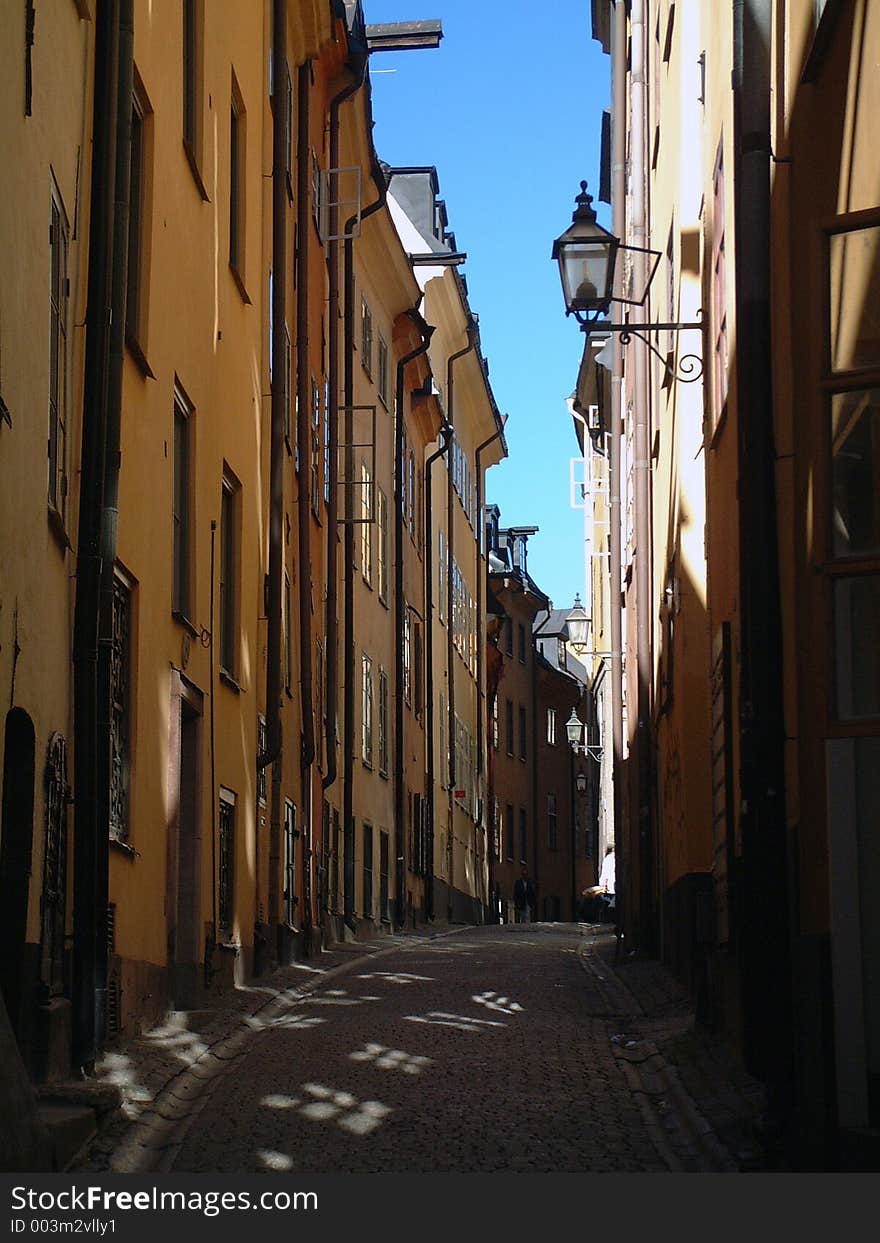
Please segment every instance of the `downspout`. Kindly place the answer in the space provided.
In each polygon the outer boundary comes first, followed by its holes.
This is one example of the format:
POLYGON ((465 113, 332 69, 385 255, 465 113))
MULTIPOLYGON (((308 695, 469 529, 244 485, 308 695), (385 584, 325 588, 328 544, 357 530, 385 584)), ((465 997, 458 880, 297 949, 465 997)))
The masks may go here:
MULTIPOLYGON (((116 112, 115 189, 111 291, 111 315, 103 495, 101 522, 101 579, 99 609, 98 680, 98 780, 96 860, 95 882, 98 929, 105 929, 109 898, 109 829, 111 817, 111 794, 112 674, 114 631, 114 585, 118 527, 123 375, 126 315, 134 27, 134 0, 120 0, 116 112)), ((105 934, 98 941, 95 1002, 97 1046, 102 1045, 105 1033, 108 966, 108 942, 105 934)))
MULTIPOLYGON (((624 406, 623 371, 623 350, 618 333, 613 333, 612 340, 611 409, 608 448, 609 496, 610 620, 611 659, 613 832, 616 845, 615 860, 619 861, 625 848, 622 831, 623 685, 623 666, 621 544, 621 451, 622 413, 624 406)), ((612 108, 612 230, 617 237, 624 237, 626 226, 626 90, 627 24, 625 0, 615 0, 611 55, 612 108)), ((617 270, 615 294, 622 294, 623 272, 617 270)), ((622 895, 623 888, 619 875, 615 882, 616 892, 622 895)), ((617 909, 616 920, 620 921, 622 912, 617 909)), ((622 864, 617 862, 618 873, 622 864)))
MULTIPOLYGON (((636 561, 637 732, 635 743, 637 771, 637 834, 639 865, 639 913, 637 935, 638 947, 650 952, 656 943, 654 888, 654 849, 651 807, 651 700, 652 678, 651 579, 651 468, 648 425, 649 403, 646 349, 639 344, 634 353, 634 446, 636 561)), ((646 90, 646 33, 645 0, 632 0, 631 19, 631 121, 633 246, 644 248, 647 244, 646 165, 645 158, 646 90)), ((644 307, 633 307, 633 321, 636 326, 645 321, 644 307)), ((636 254, 636 286, 644 266, 643 258, 636 254)))
MULTIPOLYGON (((327 592, 325 634, 325 682, 324 697, 326 712, 325 741, 326 769, 322 784, 325 791, 335 784, 337 773, 338 661, 338 629, 337 608, 338 586, 338 502, 339 337, 340 273, 339 250, 339 205, 332 193, 328 216, 329 231, 327 264, 329 292, 328 300, 328 408, 324 415, 328 419, 329 491, 327 531, 327 592)), ((329 115, 329 165, 331 170, 339 168, 340 129, 339 116, 341 105, 361 88, 365 79, 367 60, 364 56, 363 64, 355 69, 356 77, 331 100, 329 115)), ((353 226, 348 222, 346 232, 353 226)))
POLYGON ((793 1029, 785 799, 781 613, 778 560, 770 304, 770 94, 771 0, 734 0, 734 38, 735 192, 739 558, 741 617, 740 665, 741 813, 743 889, 738 926, 743 996, 745 1056, 750 1071, 768 1083, 770 1109, 781 1120, 788 1114, 793 1076, 793 1029))
POLYGON ((414 307, 408 313, 422 334, 422 343, 397 362, 396 382, 395 456, 394 467, 395 491, 395 675, 394 804, 395 808, 394 825, 396 874, 395 895, 395 923, 401 928, 405 921, 405 834, 404 811, 404 699, 403 636, 406 604, 404 590, 404 518, 402 500, 405 465, 404 460, 404 384, 406 367, 410 362, 427 353, 434 328, 426 324, 414 307))
POLYGON ((72 1066, 91 1068, 96 1054, 96 975, 100 943, 107 943, 104 935, 105 913, 99 911, 96 884, 99 838, 106 829, 99 820, 98 775, 98 630, 100 599, 100 552, 111 311, 112 242, 115 177, 116 75, 115 57, 118 35, 118 8, 107 0, 99 0, 95 16, 95 78, 93 112, 93 157, 90 202, 89 259, 81 451, 80 504, 78 521, 76 587, 73 642, 75 796, 72 1027, 72 1066))
MULTIPOLYGON (((456 780, 455 729, 455 686, 453 606, 454 504, 453 472, 447 461, 447 555, 448 559, 447 580, 447 663, 448 763, 449 767, 447 857, 448 890, 447 899, 447 921, 451 924, 453 920, 454 862, 454 792, 456 780)), ((454 363, 477 346, 478 336, 476 323, 471 315, 467 324, 467 345, 447 358, 447 419, 455 430, 454 408, 454 363)))
POLYGON ((439 444, 437 450, 426 459, 424 471, 425 521, 425 651, 426 685, 425 708, 426 714, 427 786, 427 864, 426 887, 426 918, 430 921, 434 919, 434 783, 435 779, 434 738, 433 618, 433 543, 432 520, 432 468, 434 463, 450 449, 453 431, 452 426, 448 421, 444 421, 439 434, 439 444))
MULTIPOLYGON (((271 317, 272 360, 270 423, 269 548, 266 593, 267 625, 266 686, 266 748, 257 758, 258 772, 273 765, 269 839, 268 920, 280 932, 279 888, 281 843, 280 787, 282 775, 281 671, 284 490, 283 466, 285 428, 289 398, 285 365, 286 349, 285 325, 287 294, 287 155, 288 143, 287 0, 273 0, 272 70, 275 101, 273 119, 272 218, 272 294, 271 317)), ((257 868, 257 907, 255 917, 259 914, 259 872, 257 868)))
MULTIPOLYGON (((484 752, 484 709, 486 697, 484 683, 484 658, 485 628, 483 612, 484 569, 482 549, 485 533, 483 518, 483 478, 480 458, 483 452, 496 440, 504 436, 505 415, 500 428, 477 447, 475 452, 476 520, 477 525, 475 550, 477 635, 476 642, 476 670, 478 705, 477 718, 477 773, 484 830, 487 826, 486 802, 483 796, 484 752)), ((486 833, 486 851, 487 867, 491 869, 491 848, 486 833)), ((491 875, 488 879, 487 908, 491 900, 491 875)))
MULTIPOLYGON (((354 563, 354 495, 352 487, 354 464, 353 440, 355 299, 353 230, 358 217, 352 216, 346 221, 344 249, 344 438, 345 464, 344 470, 343 543, 344 560, 343 623, 344 670, 343 683, 343 911, 345 924, 352 931, 356 929, 355 901, 353 790, 355 710, 354 563)), ((379 194, 377 199, 361 212, 361 222, 382 208, 386 203, 387 185, 379 165, 374 163, 373 175, 379 194)))
POLYGON ((297 501, 298 517, 298 582, 300 662, 301 744, 300 754, 302 807, 301 832, 302 895, 302 925, 305 955, 310 954, 312 921, 311 875, 312 861, 312 767, 315 755, 312 686, 312 642, 310 552, 310 429, 311 407, 309 349, 309 271, 311 215, 309 140, 311 61, 307 60, 298 67, 297 202, 297 237, 295 261, 296 298, 297 425, 300 465, 297 501))

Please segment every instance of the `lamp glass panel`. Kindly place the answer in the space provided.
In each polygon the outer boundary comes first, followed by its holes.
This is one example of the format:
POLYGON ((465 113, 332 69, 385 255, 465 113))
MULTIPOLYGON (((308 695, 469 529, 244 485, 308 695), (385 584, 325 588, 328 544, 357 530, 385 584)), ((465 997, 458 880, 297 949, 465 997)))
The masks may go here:
POLYGON ((600 309, 608 300, 610 287, 612 242, 597 240, 586 243, 567 243, 562 249, 560 263, 566 303, 569 307, 580 309, 600 309))

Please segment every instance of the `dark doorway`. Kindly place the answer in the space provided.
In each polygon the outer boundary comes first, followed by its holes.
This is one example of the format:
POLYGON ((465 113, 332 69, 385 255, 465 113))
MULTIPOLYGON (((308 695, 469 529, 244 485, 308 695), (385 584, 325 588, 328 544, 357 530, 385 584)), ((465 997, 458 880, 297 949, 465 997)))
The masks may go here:
POLYGON ((20 1046, 23 1040, 23 1000, 29 890, 32 858, 35 764, 35 731, 29 715, 23 709, 13 708, 6 715, 3 767, 2 813, 2 836, 0 846, 0 987, 10 1021, 20 1046))
POLYGON ((202 695, 179 675, 175 675, 176 684, 173 688, 171 753, 172 773, 172 790, 176 790, 177 797, 169 826, 167 894, 169 986, 172 1004, 179 1009, 192 1008, 197 1002, 200 973, 201 841, 199 809, 200 795, 199 766, 202 695))

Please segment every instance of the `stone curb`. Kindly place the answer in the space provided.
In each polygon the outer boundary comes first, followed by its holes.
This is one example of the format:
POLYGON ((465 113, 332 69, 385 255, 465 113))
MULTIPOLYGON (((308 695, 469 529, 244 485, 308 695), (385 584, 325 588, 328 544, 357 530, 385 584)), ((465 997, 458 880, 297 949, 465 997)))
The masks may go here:
MULTIPOLYGON (((681 1082, 678 1072, 650 1040, 637 1039, 632 1042, 613 1043, 613 1052, 641 1111, 645 1125, 659 1154, 671 1172, 683 1172, 691 1168, 716 1172, 740 1172, 740 1165, 714 1133, 713 1129, 681 1082), (671 1143, 672 1135, 688 1160, 683 1161, 671 1143)), ((633 1021, 645 1016, 645 1010, 610 965, 595 954, 589 942, 590 930, 582 926, 582 940, 577 952, 581 963, 591 976, 609 1007, 609 1013, 601 1017, 633 1021)))
MULTIPOLYGON (((411 946, 468 931, 468 926, 441 929, 424 936, 407 937, 378 949, 354 949, 348 958, 297 985, 274 989, 250 1008, 236 1013, 228 1024, 205 1041, 205 1046, 189 1065, 166 1079, 138 1117, 133 1119, 109 1158, 109 1172, 114 1173, 165 1173, 170 1170, 189 1130, 219 1082, 235 1067, 253 1037, 266 1029, 304 998, 327 982, 362 964, 411 946)), ((83 1156, 82 1165, 101 1147, 99 1136, 83 1156)))

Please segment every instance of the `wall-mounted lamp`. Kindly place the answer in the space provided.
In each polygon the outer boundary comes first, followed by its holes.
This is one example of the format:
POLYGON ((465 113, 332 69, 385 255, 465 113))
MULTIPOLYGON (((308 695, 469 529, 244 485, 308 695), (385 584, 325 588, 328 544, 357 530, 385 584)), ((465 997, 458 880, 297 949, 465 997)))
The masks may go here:
MULTIPOLYGON (((702 330, 702 321, 647 324, 612 324, 601 318, 608 313, 611 302, 643 307, 662 253, 648 248, 626 245, 598 224, 586 183, 582 181, 571 226, 553 243, 552 258, 558 262, 567 315, 574 315, 587 335, 594 329, 621 335, 621 345, 627 345, 633 336, 642 341, 670 372, 668 360, 645 334, 663 331, 678 332, 691 329, 702 330), (654 258, 640 297, 629 298, 613 295, 615 267, 620 250, 629 253, 639 253, 654 258)), ((703 372, 702 359, 696 354, 685 354, 678 361, 678 379, 688 384, 700 378, 703 372)))

